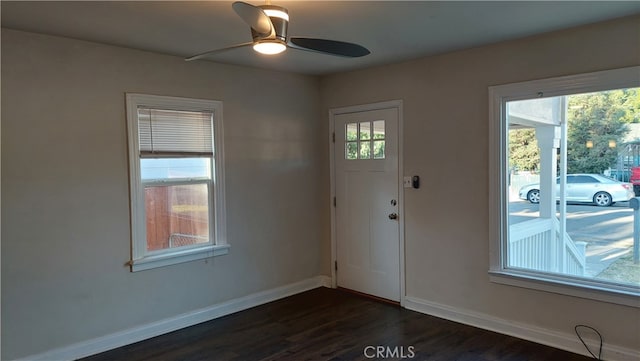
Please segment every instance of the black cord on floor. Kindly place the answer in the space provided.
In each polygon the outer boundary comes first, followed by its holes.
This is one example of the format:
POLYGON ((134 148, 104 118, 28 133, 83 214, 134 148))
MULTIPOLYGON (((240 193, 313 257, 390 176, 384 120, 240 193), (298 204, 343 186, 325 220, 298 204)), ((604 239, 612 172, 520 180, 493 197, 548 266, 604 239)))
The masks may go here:
POLYGON ((579 339, 585 347, 588 352, 592 355, 594 359, 599 360, 603 360, 601 359, 602 349, 603 339, 601 334, 594 328, 586 325, 576 325, 574 328, 575 332, 579 339), (579 330, 581 328, 586 328, 591 330, 597 334, 600 342, 598 355, 596 358, 596 356, 590 349, 587 345, 582 337, 579 330))

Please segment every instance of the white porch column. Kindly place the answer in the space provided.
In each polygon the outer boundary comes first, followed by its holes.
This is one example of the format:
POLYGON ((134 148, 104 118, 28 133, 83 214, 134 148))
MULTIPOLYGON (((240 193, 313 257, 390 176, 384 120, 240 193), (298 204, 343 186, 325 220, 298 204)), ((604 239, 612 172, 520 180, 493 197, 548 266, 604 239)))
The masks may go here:
MULTIPOLYGON (((552 219, 556 217, 556 188, 557 166, 557 150, 560 145, 560 127, 556 126, 538 126, 536 129, 536 136, 540 150, 540 197, 539 210, 540 218, 552 219)), ((549 259, 550 271, 555 272, 561 272, 563 255, 562 252, 562 234, 559 240, 556 235, 558 231, 557 222, 550 222, 551 226, 549 239, 552 241, 547 245, 546 254, 549 259)))
POLYGON ((550 218, 555 217, 556 211, 556 188, 557 166, 557 150, 560 144, 560 127, 556 126, 538 126, 536 129, 536 136, 540 152, 540 200, 539 209, 541 218, 550 218))

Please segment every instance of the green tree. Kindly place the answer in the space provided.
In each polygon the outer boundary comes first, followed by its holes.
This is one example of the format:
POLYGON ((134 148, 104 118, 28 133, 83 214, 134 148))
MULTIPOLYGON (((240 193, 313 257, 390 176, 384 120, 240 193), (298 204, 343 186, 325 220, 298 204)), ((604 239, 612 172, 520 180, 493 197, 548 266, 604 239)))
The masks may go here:
POLYGON ((527 129, 514 129, 509 131, 509 167, 515 170, 538 171, 540 163, 540 157, 539 150, 535 134, 535 129, 529 128, 527 129))
POLYGON ((567 152, 569 173, 601 173, 606 169, 615 165, 618 153, 617 148, 621 143, 628 130, 627 123, 640 121, 640 114, 638 88, 608 91, 593 93, 574 95, 568 97, 568 138, 567 152))
POLYGON ((630 88, 628 89, 624 89, 612 91, 611 95, 615 105, 616 104, 624 114, 621 118, 623 122, 628 123, 640 123, 640 88, 630 88))

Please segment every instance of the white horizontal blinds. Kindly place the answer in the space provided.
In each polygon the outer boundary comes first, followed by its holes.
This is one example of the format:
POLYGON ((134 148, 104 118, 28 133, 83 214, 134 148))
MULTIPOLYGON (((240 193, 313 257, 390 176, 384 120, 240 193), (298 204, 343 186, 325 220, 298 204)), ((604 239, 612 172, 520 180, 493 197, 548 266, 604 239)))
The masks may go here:
POLYGON ((183 111, 138 107, 138 126, 140 154, 142 157, 167 156, 175 155, 209 156, 213 155, 213 112, 183 111))

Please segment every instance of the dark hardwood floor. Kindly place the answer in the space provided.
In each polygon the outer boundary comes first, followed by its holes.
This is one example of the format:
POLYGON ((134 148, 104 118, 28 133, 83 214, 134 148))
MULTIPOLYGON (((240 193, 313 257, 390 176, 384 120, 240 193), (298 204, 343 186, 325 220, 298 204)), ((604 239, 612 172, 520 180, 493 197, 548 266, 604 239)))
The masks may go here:
POLYGON ((319 288, 310 291, 140 342, 86 358, 87 361, 112 360, 241 360, 350 360, 393 359, 446 361, 497 360, 559 360, 563 361, 590 360, 586 357, 530 342, 415 312, 340 290, 319 288))

